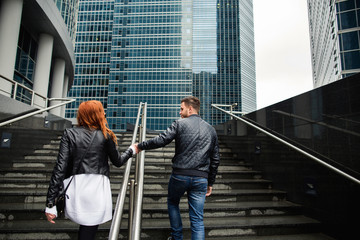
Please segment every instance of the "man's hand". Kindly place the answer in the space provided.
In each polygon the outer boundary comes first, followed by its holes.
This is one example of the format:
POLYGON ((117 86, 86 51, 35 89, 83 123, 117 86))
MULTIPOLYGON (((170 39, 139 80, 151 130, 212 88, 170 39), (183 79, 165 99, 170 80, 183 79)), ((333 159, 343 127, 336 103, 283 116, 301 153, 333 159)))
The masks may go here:
POLYGON ((212 192, 212 188, 214 188, 212 186, 208 186, 207 189, 206 197, 210 196, 212 192))

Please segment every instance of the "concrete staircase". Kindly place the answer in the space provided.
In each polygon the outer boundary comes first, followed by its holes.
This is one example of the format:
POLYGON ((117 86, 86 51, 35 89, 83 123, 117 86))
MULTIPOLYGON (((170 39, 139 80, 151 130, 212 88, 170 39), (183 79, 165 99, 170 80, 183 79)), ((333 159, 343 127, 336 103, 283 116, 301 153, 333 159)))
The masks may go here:
MULTIPOLYGON (((243 161, 234 157, 229 148, 221 143, 221 162, 217 179, 212 195, 206 199, 205 214, 206 239, 218 240, 223 239, 227 240, 240 239, 248 240, 277 239, 293 240, 297 239, 308 240, 329 240, 333 238, 321 234, 321 224, 317 221, 302 215, 302 206, 286 201, 286 192, 273 189, 270 181, 262 179, 261 172, 255 171, 243 161)), ((60 141, 60 136, 54 139, 50 139, 31 154, 14 160, 11 167, 0 169, 0 239, 76 239, 78 226, 70 221, 63 219, 56 220, 56 224, 50 224, 46 220, 43 212, 49 180, 56 160, 60 141)), ((171 171, 171 161, 174 151, 174 143, 164 148, 146 152, 144 198, 142 228, 142 239, 167 239, 170 233, 166 202, 167 194, 167 184, 171 171)), ((112 168, 111 172, 114 206, 119 188, 122 181, 123 168, 112 168)), ((187 202, 185 198, 181 202, 184 230, 184 239, 190 239, 190 232, 187 202)), ((106 223, 100 226, 97 239, 107 239, 110 223, 106 223)), ((120 148, 124 149, 130 145, 131 136, 127 134, 120 134, 119 138, 120 148)), ((127 239, 127 210, 125 210, 120 233, 120 239, 127 239)))

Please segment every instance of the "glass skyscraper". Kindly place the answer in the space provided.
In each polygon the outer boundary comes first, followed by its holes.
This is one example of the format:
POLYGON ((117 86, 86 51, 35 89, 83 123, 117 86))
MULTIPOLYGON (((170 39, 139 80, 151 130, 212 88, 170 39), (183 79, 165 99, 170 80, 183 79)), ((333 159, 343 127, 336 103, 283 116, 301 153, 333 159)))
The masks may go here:
POLYGON ((211 108, 210 103, 229 104, 238 103, 238 111, 251 111, 256 110, 255 72, 252 0, 189 0, 175 1, 155 0, 151 1, 139 0, 110 0, 88 1, 80 0, 77 37, 76 42, 76 67, 75 80, 69 97, 77 97, 78 101, 67 110, 67 117, 74 119, 79 102, 91 99, 101 100, 105 107, 110 128, 121 131, 126 129, 128 123, 134 123, 139 102, 148 102, 148 128, 155 130, 163 130, 179 117, 180 100, 186 96, 193 95, 200 98, 202 105, 200 115, 211 124, 216 124, 226 120, 225 116, 211 108))
POLYGON ((308 7, 311 45, 312 59, 313 77, 314 87, 318 87, 360 72, 360 0, 347 0, 343 1, 335 0, 326 1, 318 0, 308 0, 308 7))
POLYGON ((72 39, 75 41, 76 25, 78 5, 79 0, 53 0, 59 10, 61 14, 65 24, 72 39))

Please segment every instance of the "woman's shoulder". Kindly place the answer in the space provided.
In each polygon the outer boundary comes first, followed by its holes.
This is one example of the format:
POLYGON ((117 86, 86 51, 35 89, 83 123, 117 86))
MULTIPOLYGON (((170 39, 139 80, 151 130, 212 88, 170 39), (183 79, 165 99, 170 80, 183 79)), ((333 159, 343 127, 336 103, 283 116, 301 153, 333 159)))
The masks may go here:
POLYGON ((66 128, 63 135, 66 136, 71 137, 78 138, 82 136, 90 136, 93 131, 91 129, 84 127, 80 126, 76 126, 71 128, 66 128))

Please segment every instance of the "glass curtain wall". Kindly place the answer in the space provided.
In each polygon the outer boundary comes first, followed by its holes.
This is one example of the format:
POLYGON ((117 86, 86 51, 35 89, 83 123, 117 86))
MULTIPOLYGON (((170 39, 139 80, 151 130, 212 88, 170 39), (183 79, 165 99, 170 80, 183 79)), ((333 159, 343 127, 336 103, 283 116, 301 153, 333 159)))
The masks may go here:
POLYGON ((72 39, 75 41, 76 29, 76 22, 78 10, 78 4, 79 0, 53 0, 55 3, 61 14, 68 29, 68 31, 72 39))
POLYGON ((314 87, 319 87, 324 85, 360 72, 360 0, 348 0, 344 1, 332 0, 328 1, 312 0, 308 0, 308 8, 310 35, 312 57, 313 79, 314 87))
POLYGON ((252 0, 166 0, 112 0, 90 1, 80 0, 76 49, 77 62, 75 80, 71 94, 80 98, 67 112, 67 117, 74 117, 79 102, 89 99, 100 99, 107 109, 107 115, 110 128, 119 131, 127 130, 127 124, 134 124, 139 103, 148 102, 148 129, 164 131, 179 115, 179 105, 182 98, 191 95, 198 96, 202 104, 200 115, 212 125, 226 121, 226 116, 210 107, 212 103, 223 104, 238 103, 238 111, 251 111, 256 109, 254 48, 252 8, 252 0), (102 9, 103 5, 111 6, 111 9, 102 9))
POLYGON ((79 13, 77 25, 76 45, 75 48, 76 66, 73 86, 70 90, 68 96, 76 98, 76 102, 69 104, 66 110, 66 118, 76 118, 76 114, 79 104, 84 101, 91 100, 97 100, 102 102, 105 108, 107 108, 110 61, 110 56, 112 37, 112 29, 114 4, 114 0, 104 0, 100 1, 79 1, 79 13))
POLYGON ((126 129, 127 122, 134 125, 139 102, 148 102, 148 115, 147 128, 154 130, 165 130, 173 121, 179 117, 179 105, 181 98, 192 94, 192 0, 173 1, 155 0, 151 1, 139 0, 124 0, 116 1, 114 9, 114 20, 109 89, 108 110, 108 118, 110 127, 114 129, 126 129))
POLYGON ((340 54, 342 69, 342 76, 343 78, 354 74, 360 72, 360 13, 360 0, 349 0, 336 3, 337 14, 337 18, 339 29, 339 36, 340 54))
MULTIPOLYGON (((252 0, 217 0, 216 7, 217 23, 217 27, 216 31, 217 35, 217 70, 216 74, 208 75, 207 78, 211 78, 211 83, 208 89, 205 84, 204 90, 200 90, 194 94, 200 96, 209 89, 210 94, 201 98, 205 103, 209 102, 217 104, 224 104, 229 105, 237 103, 237 107, 233 110, 249 112, 256 110, 256 92, 255 69, 254 35, 253 12, 253 7, 252 0)), ((230 119, 227 115, 210 107, 209 103, 202 106, 203 113, 208 114, 208 118, 206 118, 211 124, 216 125, 230 119)), ((193 85, 197 86, 196 80, 193 85)))
MULTIPOLYGON (((21 84, 22 84, 31 89, 33 89, 34 77, 34 72, 36 64, 36 55, 38 47, 36 40, 32 37, 30 33, 26 31, 22 26, 20 29, 15 66, 14 76, 14 80, 21 84)), ((17 88, 16 97, 17 100, 28 104, 31 104, 32 93, 27 90, 21 87, 17 88)))

